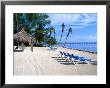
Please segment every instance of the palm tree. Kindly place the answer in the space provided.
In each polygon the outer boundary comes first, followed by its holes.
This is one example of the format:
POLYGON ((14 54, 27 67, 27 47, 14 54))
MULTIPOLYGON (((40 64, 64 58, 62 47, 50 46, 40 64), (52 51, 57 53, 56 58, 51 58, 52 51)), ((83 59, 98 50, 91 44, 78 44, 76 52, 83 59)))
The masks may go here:
POLYGON ((54 39, 55 37, 55 29, 52 27, 50 27, 51 34, 52 32, 54 35, 54 39))
POLYGON ((55 40, 55 29, 52 27, 48 27, 50 28, 46 28, 45 37, 46 39, 44 40, 47 40, 48 43, 48 38, 50 41, 50 38, 54 38, 55 40), (52 37, 52 33, 54 33, 54 37, 52 37))
POLYGON ((50 36, 52 36, 52 32, 53 34, 55 29, 52 27, 48 28, 51 30, 49 30, 50 32, 50 36))
POLYGON ((21 14, 15 13, 16 14, 12 14, 14 15, 13 19, 14 27, 13 25, 14 29, 14 33, 17 33, 18 32, 20 28, 19 29, 20 25, 19 27, 20 23, 19 21, 21 14))
POLYGON ((71 32, 72 34, 72 28, 70 27, 67 34, 65 42, 63 47, 65 47, 67 40, 70 34, 71 32))
POLYGON ((36 13, 15 13, 14 16, 14 21, 13 19, 14 23, 13 21, 14 25, 14 33, 20 32, 19 31, 23 28, 24 28, 26 32, 31 34, 32 35, 36 38, 36 42, 37 40, 39 44, 37 44, 42 46, 44 42, 45 44, 46 42, 46 40, 51 37, 52 37, 53 32, 54 33, 53 37, 55 38, 55 29, 52 27, 45 28, 45 26, 50 24, 51 22, 51 20, 47 19, 49 17, 48 14, 36 13), (47 29, 49 30, 46 30, 47 29))
POLYGON ((18 17, 16 12, 16 16, 17 28, 17 33, 18 31, 18 17))
POLYGON ((62 26, 62 30, 61 37, 59 41, 59 45, 60 44, 62 37, 62 35, 64 31, 64 28, 65 26, 63 22, 62 26))
MULTIPOLYGON (((16 16, 17 28, 17 33, 18 31, 18 17, 16 12, 16 16)), ((18 43, 18 48, 19 46, 19 41, 18 43)))
POLYGON ((54 39, 56 34, 55 29, 54 28, 54 32, 53 30, 54 34, 54 39))
POLYGON ((49 39, 48 37, 47 44, 50 46, 52 46, 56 44, 57 42, 55 38, 54 37, 50 37, 49 39))
POLYGON ((51 37, 53 32, 54 32, 54 28, 53 27, 49 27, 45 29, 45 33, 46 37, 51 37))

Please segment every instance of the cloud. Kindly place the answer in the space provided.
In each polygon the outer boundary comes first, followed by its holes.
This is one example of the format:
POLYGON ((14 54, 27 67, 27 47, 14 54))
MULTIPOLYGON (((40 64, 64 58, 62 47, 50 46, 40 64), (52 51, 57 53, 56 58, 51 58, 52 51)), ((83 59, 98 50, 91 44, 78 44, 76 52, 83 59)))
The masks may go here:
POLYGON ((61 25, 63 22, 66 26, 70 26, 74 28, 83 28, 90 25, 96 25, 97 21, 97 14, 93 13, 89 14, 91 13, 87 14, 80 13, 78 14, 48 14, 49 16, 50 21, 51 19, 51 25, 61 25))
POLYGON ((58 42, 61 36, 61 29, 62 29, 61 25, 64 21, 65 26, 66 24, 65 29, 63 34, 62 41, 60 42, 65 42, 66 37, 68 32, 68 29, 71 27, 73 29, 73 33, 69 36, 67 42, 83 42, 83 41, 87 42, 85 41, 90 42, 96 42, 97 40, 96 28, 97 22, 97 14, 93 13, 89 14, 91 13, 87 14, 79 13, 75 14, 77 13, 69 14, 64 13, 66 14, 53 14, 55 13, 51 14, 49 12, 48 16, 49 14, 49 18, 47 18, 51 20, 51 26, 53 26, 55 28, 56 32, 56 38, 58 42), (80 30, 77 30, 78 29, 80 30))
POLYGON ((90 23, 91 22, 95 22, 97 20, 96 17, 97 19, 96 14, 81 14, 84 16, 83 20, 79 21, 81 22, 90 23))

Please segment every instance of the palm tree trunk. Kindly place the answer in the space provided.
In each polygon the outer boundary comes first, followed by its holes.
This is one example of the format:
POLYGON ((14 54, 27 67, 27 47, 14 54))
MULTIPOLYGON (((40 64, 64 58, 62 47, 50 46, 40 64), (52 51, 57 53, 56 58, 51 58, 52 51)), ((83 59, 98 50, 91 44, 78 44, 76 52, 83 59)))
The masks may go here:
POLYGON ((63 47, 65 48, 66 43, 68 36, 67 36, 63 47))
POLYGON ((55 30, 54 32, 54 39, 55 37, 55 30))
POLYGON ((16 12, 16 16, 17 26, 17 33, 18 31, 18 19, 17 14, 16 12))
POLYGON ((25 30, 26 28, 26 24, 25 13, 23 13, 25 23, 24 27, 25 25, 25 30))
POLYGON ((59 45, 61 41, 62 37, 62 33, 63 34, 62 32, 61 37, 58 44, 59 45))
POLYGON ((62 35, 64 31, 64 28, 65 26, 63 22, 62 27, 62 31, 60 40, 58 46, 60 44, 62 37, 62 35))
MULTIPOLYGON (((18 31, 18 19, 17 14, 16 12, 16 16, 17 28, 17 33, 18 31)), ((18 48, 19 46, 19 39, 18 41, 18 48)))

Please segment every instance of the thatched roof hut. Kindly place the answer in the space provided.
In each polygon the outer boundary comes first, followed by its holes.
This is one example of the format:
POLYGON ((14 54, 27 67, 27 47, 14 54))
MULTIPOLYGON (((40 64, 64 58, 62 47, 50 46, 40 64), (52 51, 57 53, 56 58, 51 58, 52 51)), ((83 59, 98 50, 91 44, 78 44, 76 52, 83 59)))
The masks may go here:
POLYGON ((29 43, 30 46, 30 42, 31 43, 35 42, 35 38, 31 35, 27 33, 26 33, 24 29, 21 30, 21 31, 15 34, 14 35, 14 42, 18 42, 29 43))

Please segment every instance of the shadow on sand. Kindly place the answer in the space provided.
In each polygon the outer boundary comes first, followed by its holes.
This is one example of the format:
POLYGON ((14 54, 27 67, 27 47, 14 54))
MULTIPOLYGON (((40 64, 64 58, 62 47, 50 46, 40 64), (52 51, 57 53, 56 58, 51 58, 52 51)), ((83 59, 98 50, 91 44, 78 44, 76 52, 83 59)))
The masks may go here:
POLYGON ((14 50, 14 52, 23 52, 23 50, 14 50))

